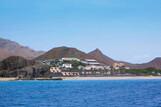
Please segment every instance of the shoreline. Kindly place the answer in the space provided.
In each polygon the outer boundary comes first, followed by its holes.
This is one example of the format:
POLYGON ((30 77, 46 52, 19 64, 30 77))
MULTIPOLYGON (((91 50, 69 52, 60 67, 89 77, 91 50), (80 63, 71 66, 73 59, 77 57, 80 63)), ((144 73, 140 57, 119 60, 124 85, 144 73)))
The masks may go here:
POLYGON ((148 79, 146 80, 155 79, 161 79, 161 76, 141 76, 127 77, 126 76, 122 77, 117 77, 113 76, 115 77, 63 77, 63 80, 141 80, 148 79))
MULTIPOLYGON (((36 78, 32 80, 143 80, 146 79, 144 80, 157 79, 161 79, 161 76, 132 76, 126 77, 128 76, 123 76, 117 77, 115 76, 111 77, 113 76, 109 77, 55 77, 51 79, 49 78, 36 78)), ((15 78, 6 78, 0 77, 0 82, 3 81, 15 81, 19 79, 15 78)))
POLYGON ((18 79, 14 77, 6 78, 8 77, 6 77, 0 77, 0 82, 3 81, 14 81, 18 79))

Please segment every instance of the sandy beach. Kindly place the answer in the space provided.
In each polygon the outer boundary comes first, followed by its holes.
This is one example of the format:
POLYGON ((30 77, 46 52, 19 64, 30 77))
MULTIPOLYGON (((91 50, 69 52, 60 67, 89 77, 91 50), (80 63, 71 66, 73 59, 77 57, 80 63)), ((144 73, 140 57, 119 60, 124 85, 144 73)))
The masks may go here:
POLYGON ((137 76, 133 77, 63 77, 63 80, 134 80, 147 79, 161 79, 161 77, 157 76, 137 76))
POLYGON ((6 78, 0 77, 0 81, 13 81, 18 79, 16 78, 6 78))
MULTIPOLYGON (((62 80, 134 80, 149 79, 161 79, 161 76, 136 76, 134 77, 57 77, 52 79, 48 78, 44 78, 38 79, 36 80, 55 80, 53 79, 57 80, 58 78, 62 78, 62 80)), ((0 81, 14 81, 18 79, 16 78, 4 78, 0 77, 0 81)))

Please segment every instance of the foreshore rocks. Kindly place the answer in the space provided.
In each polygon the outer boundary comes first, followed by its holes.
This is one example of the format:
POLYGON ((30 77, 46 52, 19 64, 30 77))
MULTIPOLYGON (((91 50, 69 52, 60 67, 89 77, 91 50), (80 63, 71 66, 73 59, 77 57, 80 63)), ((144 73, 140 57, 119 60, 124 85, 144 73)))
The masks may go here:
POLYGON ((16 77, 20 79, 32 79, 38 77, 46 77, 50 76, 49 67, 49 66, 44 65, 34 62, 36 61, 30 60, 26 60, 25 58, 17 56, 14 56, 10 57, 4 60, 0 63, 0 77, 16 77))
POLYGON ((21 69, 22 68, 28 66, 33 65, 36 63, 32 60, 26 60, 25 58, 18 56, 12 56, 10 57, 9 57, 3 60, 0 65, 0 69, 9 70, 21 69))

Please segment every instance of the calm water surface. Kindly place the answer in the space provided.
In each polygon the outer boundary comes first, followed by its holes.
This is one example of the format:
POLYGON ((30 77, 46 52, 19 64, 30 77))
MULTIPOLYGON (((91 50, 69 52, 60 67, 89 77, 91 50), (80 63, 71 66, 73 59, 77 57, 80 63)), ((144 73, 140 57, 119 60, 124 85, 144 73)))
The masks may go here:
POLYGON ((161 80, 115 80, 105 81, 101 80, 103 81, 26 81, 4 82, 0 82, 0 107, 161 107, 161 80))

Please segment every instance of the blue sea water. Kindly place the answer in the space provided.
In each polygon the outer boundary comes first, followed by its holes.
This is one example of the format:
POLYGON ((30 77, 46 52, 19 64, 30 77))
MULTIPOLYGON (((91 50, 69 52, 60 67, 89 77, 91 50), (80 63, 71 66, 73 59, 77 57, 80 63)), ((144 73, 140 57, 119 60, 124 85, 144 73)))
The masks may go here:
POLYGON ((94 80, 92 81, 20 81, 4 82, 0 82, 0 107, 161 107, 161 80, 109 80, 107 81, 103 80, 99 81, 94 80))

